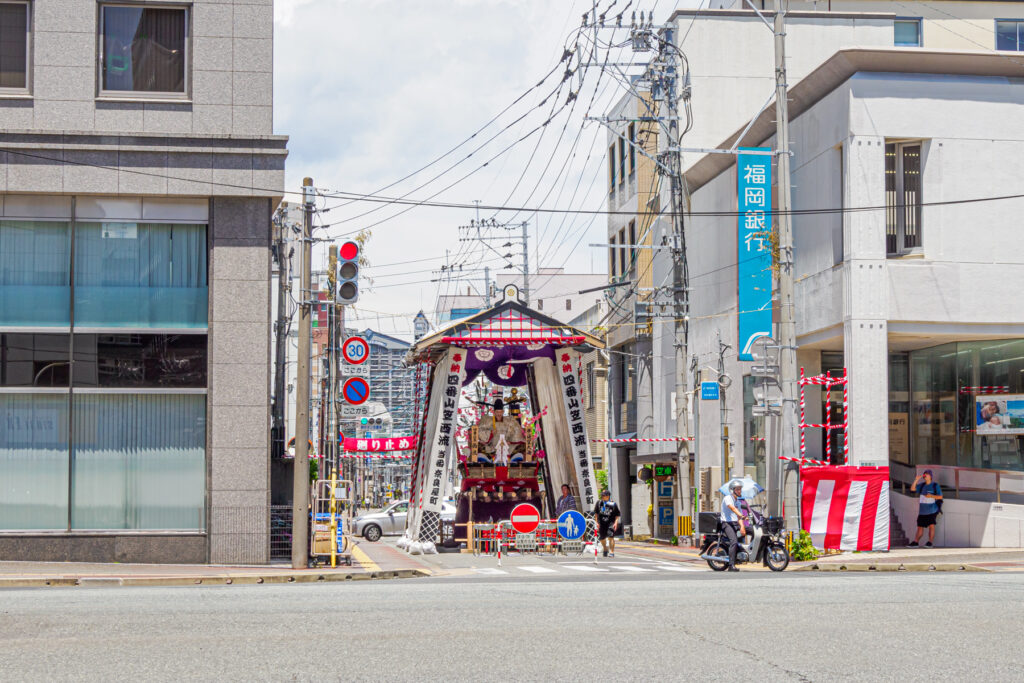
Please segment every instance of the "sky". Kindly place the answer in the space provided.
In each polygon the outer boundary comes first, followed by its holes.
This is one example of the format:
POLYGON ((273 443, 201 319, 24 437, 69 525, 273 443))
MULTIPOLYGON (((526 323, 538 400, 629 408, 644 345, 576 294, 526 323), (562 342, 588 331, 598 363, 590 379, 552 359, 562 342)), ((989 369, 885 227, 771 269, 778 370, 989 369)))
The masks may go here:
MULTIPOLYGON (((590 50, 591 43, 577 31, 591 0, 276 0, 274 132, 290 136, 285 190, 298 190, 307 175, 323 193, 314 237, 342 239, 361 229, 370 230, 360 301, 347 315, 351 324, 410 339, 412 318, 420 308, 431 315, 438 294, 482 290, 484 265, 497 272, 509 264, 503 239, 485 245, 460 239, 460 228, 475 218, 474 200, 486 206, 603 209, 607 134, 598 122, 585 122, 584 115, 599 116, 627 92, 622 82, 598 69, 577 69, 579 59, 569 60, 575 72, 563 83, 566 64, 559 62, 566 47, 590 50), (468 208, 392 205, 329 196, 337 192, 368 194, 464 205, 468 208), (462 278, 445 277, 440 268, 451 263, 462 278)), ((567 272, 606 273, 604 251, 586 245, 606 242, 604 216, 481 210, 479 218, 528 224, 531 267, 564 267, 567 272)), ((651 0, 639 6, 665 22, 674 7, 697 3, 651 0)), ((327 249, 322 243, 314 253, 314 269, 324 267, 327 249)), ((611 49, 615 60, 634 59, 629 47, 611 49)), ((602 33, 602 39, 625 40, 628 31, 602 33)), ((520 267, 520 247, 511 262, 520 267)))

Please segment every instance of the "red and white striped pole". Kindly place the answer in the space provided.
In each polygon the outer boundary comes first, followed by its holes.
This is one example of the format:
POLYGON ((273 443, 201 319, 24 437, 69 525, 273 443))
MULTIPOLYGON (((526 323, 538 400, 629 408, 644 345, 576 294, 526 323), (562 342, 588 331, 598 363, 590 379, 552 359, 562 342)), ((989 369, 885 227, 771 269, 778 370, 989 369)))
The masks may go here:
POLYGON ((825 399, 824 403, 825 413, 824 429, 826 445, 825 460, 831 463, 831 433, 832 429, 831 420, 831 379, 830 372, 825 373, 826 381, 823 387, 825 394, 825 399))
POLYGON ((844 438, 843 453, 844 465, 849 465, 849 407, 848 390, 849 386, 848 373, 846 368, 843 369, 843 416, 844 438))
POLYGON ((799 425, 800 429, 800 454, 802 459, 806 455, 805 436, 806 423, 805 422, 805 386, 804 367, 800 368, 800 379, 799 383, 800 389, 800 421, 799 425))

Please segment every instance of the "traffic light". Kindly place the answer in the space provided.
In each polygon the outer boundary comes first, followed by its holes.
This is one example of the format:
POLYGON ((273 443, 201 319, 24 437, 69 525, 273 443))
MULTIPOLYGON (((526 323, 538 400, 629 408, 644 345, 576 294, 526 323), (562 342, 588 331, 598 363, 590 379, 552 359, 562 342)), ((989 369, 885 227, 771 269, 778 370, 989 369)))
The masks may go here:
POLYGON ((365 426, 368 422, 368 418, 364 417, 360 419, 360 424, 365 426))
POLYGON ((359 288, 358 281, 360 248, 356 242, 349 241, 340 245, 337 272, 337 302, 341 304, 354 304, 358 300, 359 288))

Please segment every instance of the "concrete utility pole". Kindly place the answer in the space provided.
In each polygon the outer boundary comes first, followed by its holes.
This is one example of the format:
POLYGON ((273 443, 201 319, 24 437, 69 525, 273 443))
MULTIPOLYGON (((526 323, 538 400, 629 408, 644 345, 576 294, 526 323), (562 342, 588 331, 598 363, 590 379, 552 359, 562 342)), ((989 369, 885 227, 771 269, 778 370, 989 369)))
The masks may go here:
MULTIPOLYGON (((337 408, 338 394, 338 350, 342 342, 339 333, 338 320, 341 306, 337 304, 337 282, 338 246, 333 244, 329 246, 328 263, 328 297, 329 301, 328 350, 327 416, 328 424, 327 434, 328 463, 331 472, 337 472, 338 462, 338 444, 337 435, 340 424, 337 408)), ((319 476, 324 479, 328 478, 328 472, 322 472, 319 476)))
POLYGON ((485 304, 487 308, 491 308, 491 291, 490 270, 489 266, 485 266, 484 270, 485 276, 485 304))
POLYGON ((278 285, 277 318, 275 324, 275 366, 273 427, 275 432, 272 446, 274 450, 273 456, 279 457, 284 453, 287 439, 286 411, 287 401, 286 393, 288 330, 288 302, 290 291, 290 257, 287 237, 289 228, 285 212, 279 212, 275 221, 277 229, 276 249, 278 264, 278 285))
POLYGON ((297 372, 296 436, 293 479, 292 542, 291 554, 293 569, 308 567, 309 540, 308 536, 309 490, 309 439, 311 329, 311 262, 312 250, 311 233, 313 206, 313 180, 307 177, 303 181, 303 193, 304 215, 302 235, 302 265, 300 291, 297 372))
MULTIPOLYGON (((673 29, 666 29, 661 44, 660 56, 664 63, 663 87, 668 117, 665 162, 669 167, 672 255, 673 307, 676 387, 675 396, 676 435, 684 439, 690 434, 687 409, 689 397, 687 370, 689 307, 689 292, 685 229, 683 217, 684 206, 682 182, 681 137, 679 126, 679 81, 684 75, 676 67, 677 59, 669 50, 675 50, 673 29)), ((677 449, 677 463, 679 488, 680 510, 683 516, 691 516, 695 534, 697 529, 691 474, 691 450, 689 441, 680 440, 677 449)), ((692 465, 693 478, 699 479, 699 465, 694 461, 692 465)))
MULTIPOLYGON (((779 242, 779 284, 780 316, 778 328, 780 348, 780 369, 783 401, 781 438, 776 440, 782 451, 773 453, 769 474, 769 510, 776 515, 781 514, 783 498, 786 496, 781 454, 796 457, 798 448, 797 376, 793 256, 793 243, 790 210, 791 202, 790 153, 788 111, 788 92, 785 59, 785 15, 788 8, 788 0, 775 0, 774 41, 776 81, 777 165, 777 214, 779 242)), ((796 522, 796 505, 789 505, 788 510, 787 528, 797 528, 790 522, 796 522)))

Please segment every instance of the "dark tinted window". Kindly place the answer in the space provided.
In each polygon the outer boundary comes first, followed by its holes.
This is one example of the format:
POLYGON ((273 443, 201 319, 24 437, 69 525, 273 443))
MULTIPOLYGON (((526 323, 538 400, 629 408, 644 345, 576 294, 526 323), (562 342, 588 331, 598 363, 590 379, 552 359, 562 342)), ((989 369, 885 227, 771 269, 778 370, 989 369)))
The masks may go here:
POLYGON ((207 384, 207 335, 105 334, 75 334, 75 387, 205 388, 207 384))
POLYGON ((11 387, 68 387, 69 334, 0 333, 0 386, 11 387))
POLYGON ((187 17, 185 8, 102 7, 102 34, 103 60, 102 69, 103 89, 113 91, 156 92, 185 93, 185 42, 187 17))
POLYGON ((0 3, 0 88, 25 88, 27 84, 27 46, 28 8, 27 4, 0 3))

